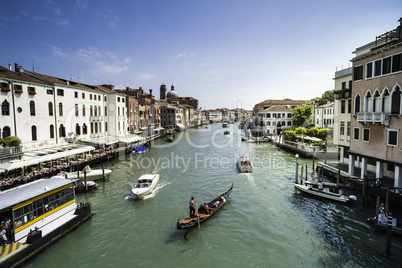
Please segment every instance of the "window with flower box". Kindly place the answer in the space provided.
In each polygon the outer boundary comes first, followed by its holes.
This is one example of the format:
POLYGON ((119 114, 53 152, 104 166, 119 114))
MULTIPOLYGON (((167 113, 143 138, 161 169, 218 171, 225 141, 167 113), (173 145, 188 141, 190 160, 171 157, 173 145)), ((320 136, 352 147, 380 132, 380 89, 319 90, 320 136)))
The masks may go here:
POLYGON ((14 92, 17 93, 22 93, 23 92, 22 87, 22 85, 14 85, 14 92))
POLYGON ((1 83, 1 91, 9 92, 10 90, 8 83, 1 83))
POLYGON ((28 93, 31 95, 35 95, 36 94, 36 90, 35 87, 28 87, 28 93))

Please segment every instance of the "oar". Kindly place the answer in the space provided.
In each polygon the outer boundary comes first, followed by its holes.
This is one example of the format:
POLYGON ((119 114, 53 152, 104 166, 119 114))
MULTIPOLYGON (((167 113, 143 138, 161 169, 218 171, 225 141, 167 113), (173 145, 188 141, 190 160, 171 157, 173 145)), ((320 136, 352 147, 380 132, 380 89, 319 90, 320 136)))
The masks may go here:
POLYGON ((197 208, 197 213, 198 225, 200 236, 201 242, 202 240, 202 239, 200 227, 199 213, 198 209, 199 211, 198 207, 197 202, 195 203, 197 208))

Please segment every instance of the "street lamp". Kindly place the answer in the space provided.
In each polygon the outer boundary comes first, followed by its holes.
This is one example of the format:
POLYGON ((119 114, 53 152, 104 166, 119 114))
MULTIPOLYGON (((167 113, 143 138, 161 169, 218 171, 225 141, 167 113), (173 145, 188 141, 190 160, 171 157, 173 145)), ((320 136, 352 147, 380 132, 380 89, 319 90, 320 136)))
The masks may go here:
POLYGON ((298 165, 299 165, 298 161, 299 155, 297 154, 295 155, 296 161, 296 165, 295 180, 296 185, 298 182, 298 165))

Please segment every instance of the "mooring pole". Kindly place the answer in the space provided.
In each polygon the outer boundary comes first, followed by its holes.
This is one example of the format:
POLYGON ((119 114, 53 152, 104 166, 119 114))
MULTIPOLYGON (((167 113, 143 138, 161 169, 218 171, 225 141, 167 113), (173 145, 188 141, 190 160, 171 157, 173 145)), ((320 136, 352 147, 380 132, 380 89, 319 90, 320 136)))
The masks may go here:
POLYGON ((340 169, 338 169, 337 176, 337 181, 336 188, 338 189, 339 188, 340 176, 340 169))
POLYGON ((105 176, 104 163, 102 163, 102 176, 104 182, 105 180, 105 176))
POLYGON ((375 231, 378 232, 379 230, 378 223, 379 217, 380 201, 380 196, 377 196, 376 206, 375 217, 375 221, 374 223, 375 227, 375 231))
POLYGON ((295 181, 296 185, 298 182, 298 166, 299 164, 296 158, 296 166, 295 181))
POLYGON ((86 193, 88 191, 87 180, 86 171, 84 168, 84 175, 85 189, 86 193))
POLYGON ((389 258, 391 255, 391 245, 392 227, 392 213, 390 212, 388 213, 387 226, 387 239, 386 250, 386 254, 389 258))

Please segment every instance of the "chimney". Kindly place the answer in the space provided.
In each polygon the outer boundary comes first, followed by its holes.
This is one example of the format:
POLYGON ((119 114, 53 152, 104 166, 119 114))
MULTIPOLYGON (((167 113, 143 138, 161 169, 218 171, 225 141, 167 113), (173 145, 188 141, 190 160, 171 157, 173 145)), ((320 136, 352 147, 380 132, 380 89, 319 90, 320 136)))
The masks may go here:
POLYGON ((152 97, 152 89, 149 89, 150 94, 152 97))
POLYGON ((13 65, 9 64, 9 70, 12 71, 12 66, 13 65))
POLYGON ((16 72, 18 72, 19 67, 18 63, 15 63, 14 66, 15 67, 14 70, 16 72))

